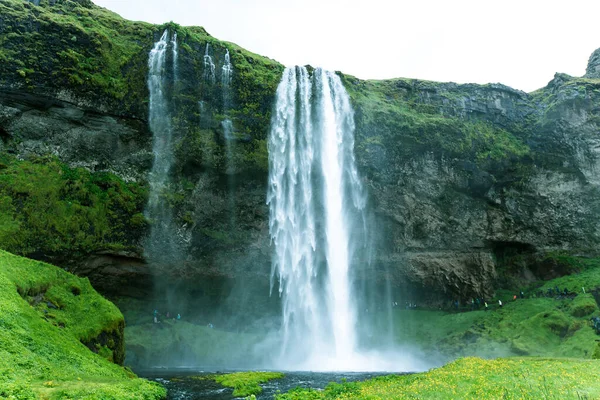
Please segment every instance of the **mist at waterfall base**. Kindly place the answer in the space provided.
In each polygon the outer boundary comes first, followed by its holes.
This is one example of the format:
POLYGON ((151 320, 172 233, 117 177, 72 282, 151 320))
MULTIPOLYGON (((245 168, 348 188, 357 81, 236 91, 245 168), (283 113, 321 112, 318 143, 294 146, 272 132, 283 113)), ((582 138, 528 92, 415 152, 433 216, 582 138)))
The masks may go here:
MULTIPOLYGON (((140 314, 148 313, 147 307, 159 309, 163 319, 168 309, 172 318, 179 313, 184 317, 178 328, 189 327, 189 333, 179 333, 168 353, 156 358, 150 366, 220 369, 259 369, 330 371, 419 371, 439 362, 421 361, 416 350, 394 344, 393 295, 390 286, 369 278, 374 231, 368 211, 367 196, 354 161, 354 119, 348 95, 336 74, 318 69, 310 72, 304 67, 286 68, 278 88, 269 137, 269 177, 267 199, 270 211, 270 231, 273 255, 272 277, 262 280, 205 278, 201 281, 155 277, 155 297, 140 307, 140 314), (229 337, 227 345, 215 345, 210 337, 229 337)), ((149 54, 149 123, 153 136, 154 163, 149 178, 149 198, 145 213, 153 225, 144 246, 149 262, 178 268, 185 260, 185 236, 165 198, 172 189, 173 147, 177 137, 171 122, 174 104, 170 100, 176 90, 179 71, 177 34, 166 29, 149 54)), ((233 107, 230 86, 235 72, 227 50, 222 67, 217 68, 211 55, 212 47, 207 43, 204 52, 204 85, 221 84, 222 111, 226 118, 221 121, 229 171, 235 140, 234 125, 226 113, 233 107)), ((234 174, 228 173, 226 179, 231 224, 235 224, 235 208, 237 183, 234 174)), ((164 330, 166 325, 157 324, 152 328, 164 330)), ((201 117, 207 117, 200 102, 201 117)))

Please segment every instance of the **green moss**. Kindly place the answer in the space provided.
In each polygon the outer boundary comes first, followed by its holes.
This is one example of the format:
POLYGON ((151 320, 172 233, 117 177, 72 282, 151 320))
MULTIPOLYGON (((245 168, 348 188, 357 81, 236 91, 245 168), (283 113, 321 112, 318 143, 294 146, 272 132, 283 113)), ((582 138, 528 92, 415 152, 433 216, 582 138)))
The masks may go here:
POLYGON ((597 379, 597 375, 600 371, 600 362, 588 360, 519 358, 507 359, 485 360, 478 358, 463 358, 455 361, 443 367, 419 374, 407 375, 393 375, 375 378, 364 382, 354 383, 331 384, 323 391, 316 391, 308 389, 297 389, 275 397, 280 400, 319 399, 450 399, 456 398, 495 399, 536 399, 565 398, 573 399, 588 398, 597 398, 600 394, 600 383, 597 379))
POLYGON ((265 383, 271 380, 283 378, 284 374, 277 372, 261 372, 252 371, 248 372, 242 372, 219 375, 215 376, 214 380, 224 386, 234 388, 233 395, 235 397, 243 397, 252 395, 256 395, 262 392, 262 388, 258 385, 261 383, 265 383))
POLYGON ((123 317, 117 308, 94 291, 87 279, 78 278, 54 266, 16 256, 0 251, 0 350, 0 393, 2 398, 50 398, 127 399, 158 399, 164 397, 166 391, 157 385, 134 377, 131 373, 102 357, 113 356, 122 350, 123 342, 112 344, 113 348, 103 347, 96 355, 81 343, 115 331, 122 333, 123 317))
POLYGON ((142 212, 146 199, 146 189, 134 183, 127 183, 110 173, 91 173, 83 169, 69 167, 53 158, 41 158, 28 161, 19 161, 12 157, 0 154, 7 167, 0 170, 0 248, 23 255, 41 253, 47 257, 68 255, 71 260, 97 250, 133 248, 146 230, 142 212))
MULTIPOLYGON (((529 155, 530 150, 524 141, 526 134, 523 127, 512 123, 509 130, 485 119, 468 118, 458 112, 460 99, 470 98, 469 88, 459 86, 451 90, 444 87, 445 84, 423 81, 398 79, 383 81, 359 81, 352 77, 342 75, 343 80, 352 99, 359 128, 357 144, 358 152, 368 155, 373 146, 381 146, 389 151, 400 151, 399 157, 408 158, 416 152, 431 151, 474 161, 483 169, 493 171, 505 162, 514 163, 529 155), (440 98, 434 101, 428 102, 418 96, 434 93, 440 98), (450 95, 452 102, 447 101, 450 95)), ((477 88, 484 91, 484 85, 477 88)))
POLYGON ((39 6, 16 0, 1 0, 0 5, 0 14, 4 17, 2 47, 2 57, 5 61, 3 71, 0 75, 0 82, 10 82, 19 83, 27 87, 43 87, 68 88, 86 98, 102 92, 108 102, 129 112, 138 111, 146 95, 144 71, 137 71, 138 67, 145 67, 143 60, 147 52, 146 48, 153 42, 153 25, 140 22, 126 22, 116 14, 100 7, 72 1, 58 1, 51 5, 45 0, 39 6))
POLYGON ((576 317, 584 317, 598 311, 598 306, 595 300, 591 294, 584 294, 577 296, 569 306, 571 314, 576 317))
POLYGON ((272 60, 252 53, 232 43, 218 41, 209 35, 201 28, 176 26, 178 37, 187 47, 181 46, 181 58, 185 64, 193 66, 195 75, 182 75, 180 84, 176 85, 173 95, 176 104, 175 129, 185 134, 177 146, 176 152, 179 167, 185 171, 190 166, 216 170, 222 173, 234 174, 246 171, 258 171, 263 174, 268 171, 268 158, 266 143, 270 123, 272 106, 283 69, 282 65, 272 60), (234 71, 231 87, 231 101, 227 106, 223 100, 225 87, 219 82, 212 84, 206 82, 202 77, 195 78, 202 73, 204 49, 209 43, 213 59, 216 64, 222 63, 225 52, 229 50, 234 71), (235 139, 226 144, 223 138, 221 122, 226 119, 232 120, 234 128, 233 134, 235 139), (203 103, 204 111, 199 111, 198 101, 203 103))

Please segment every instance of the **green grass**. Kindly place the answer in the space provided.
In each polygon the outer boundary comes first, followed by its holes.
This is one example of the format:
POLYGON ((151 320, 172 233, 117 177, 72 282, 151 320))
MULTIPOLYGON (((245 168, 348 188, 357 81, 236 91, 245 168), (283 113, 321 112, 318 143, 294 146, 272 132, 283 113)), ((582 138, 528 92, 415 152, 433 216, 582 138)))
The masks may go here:
POLYGON ((258 385, 261 383, 265 383, 274 379, 279 379, 283 377, 283 373, 275 372, 264 372, 250 371, 248 372, 241 372, 219 375, 215 376, 213 379, 224 386, 234 388, 233 395, 235 397, 243 397, 260 394, 263 389, 258 385))
POLYGON ((56 267, 0 251, 0 398, 31 399, 35 398, 52 399, 66 398, 89 399, 161 399, 166 393, 159 385, 136 378, 134 374, 109 360, 119 361, 123 356, 123 317, 117 308, 94 291, 87 279, 78 278, 56 267), (83 343, 90 345, 98 354, 91 351, 83 343))
MULTIPOLYGON (((600 315, 598 305, 590 291, 600 287, 600 266, 597 259, 561 255, 561 262, 570 264, 561 268, 568 270, 573 274, 546 281, 541 281, 534 284, 527 290, 525 299, 512 300, 515 290, 497 290, 496 298, 487 300, 491 310, 485 312, 482 307, 479 311, 452 312, 425 310, 394 310, 393 340, 397 343, 415 346, 432 357, 439 353, 447 359, 469 356, 497 357, 531 355, 529 356, 591 358, 600 350, 595 333, 590 322, 591 317, 600 315), (568 297, 535 297, 540 290, 545 294, 548 288, 553 289, 558 286, 561 292, 565 287, 573 294, 568 297), (498 298, 504 302, 504 308, 498 308, 498 298), (586 287, 587 293, 583 293, 582 286, 586 287)), ((389 332, 386 313, 374 316, 373 325, 375 332, 389 332)), ((556 255, 546 259, 555 259, 556 255)))
MULTIPOLYGON (((550 298, 521 299, 507 302, 502 309, 497 309, 494 303, 490 303, 493 310, 455 313, 421 310, 401 310, 394 313, 394 341, 398 343, 417 347, 432 357, 439 353, 449 359, 464 356, 477 356, 496 357, 521 355, 542 356, 560 356, 586 358, 591 358, 597 346, 597 337, 589 322, 590 316, 599 314, 597 305, 590 294, 581 294, 573 300, 557 300, 550 298)), ((376 326, 376 331, 384 331, 384 326, 376 326)))
POLYGON ((600 286, 600 268, 594 268, 581 271, 581 272, 563 276, 544 283, 538 290, 546 291, 551 288, 553 289, 558 286, 561 291, 566 288, 570 291, 581 293, 584 287, 587 292, 593 289, 600 286))
POLYGON ((322 399, 513 399, 581 399, 598 398, 600 394, 600 380, 596 379, 600 371, 600 361, 588 360, 527 358, 515 358, 488 360, 477 358, 464 358, 425 373, 401 376, 393 375, 375 378, 364 382, 342 383, 332 383, 323 391, 307 389, 297 389, 275 397, 279 400, 322 399))

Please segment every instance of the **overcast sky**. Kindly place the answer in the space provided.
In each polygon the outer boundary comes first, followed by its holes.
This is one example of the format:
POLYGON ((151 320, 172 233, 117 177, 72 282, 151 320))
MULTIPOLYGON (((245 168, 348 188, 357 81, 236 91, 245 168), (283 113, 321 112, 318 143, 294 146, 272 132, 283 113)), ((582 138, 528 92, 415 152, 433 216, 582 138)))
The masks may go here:
POLYGON ((217 38, 235 43, 251 51, 274 59, 286 65, 309 64, 343 72, 365 79, 404 77, 442 81, 486 83, 499 82, 527 92, 545 86, 557 71, 576 76, 583 76, 590 53, 600 46, 600 0, 543 1, 529 0, 280 0, 92 0, 97 4, 112 10, 129 19, 160 23, 171 21, 184 25, 200 25, 217 38))

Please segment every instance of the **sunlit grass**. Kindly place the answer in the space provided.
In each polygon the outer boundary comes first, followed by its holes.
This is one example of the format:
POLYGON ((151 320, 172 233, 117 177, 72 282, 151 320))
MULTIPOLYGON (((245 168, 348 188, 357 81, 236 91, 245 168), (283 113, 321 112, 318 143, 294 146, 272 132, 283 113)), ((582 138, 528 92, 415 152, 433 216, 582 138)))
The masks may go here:
POLYGON ((423 373, 410 375, 390 375, 356 383, 331 384, 323 391, 298 389, 275 397, 280 400, 313 399, 503 399, 565 399, 598 398, 600 394, 600 380, 596 379, 600 371, 600 361, 588 360, 531 358, 515 358, 488 360, 471 357, 457 360, 443 367, 423 373))
POLYGON ((104 333, 118 337, 123 325, 123 317, 117 308, 94 291, 88 280, 79 278, 51 265, 15 256, 0 250, 0 398, 17 399, 34 399, 40 397, 46 399, 159 399, 165 396, 165 390, 157 384, 139 379, 133 373, 107 360, 122 351, 122 343, 112 343, 112 350, 105 346, 97 349, 106 358, 91 351, 81 343, 104 333))
POLYGON ((241 397, 253 395, 256 395, 262 392, 262 388, 258 385, 274 379, 279 379, 283 377, 283 373, 275 372, 258 372, 250 371, 248 372, 239 372, 214 376, 214 380, 224 386, 234 388, 233 396, 237 397, 241 397))

